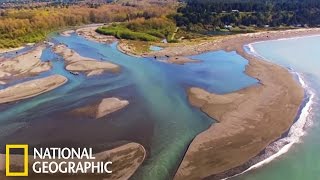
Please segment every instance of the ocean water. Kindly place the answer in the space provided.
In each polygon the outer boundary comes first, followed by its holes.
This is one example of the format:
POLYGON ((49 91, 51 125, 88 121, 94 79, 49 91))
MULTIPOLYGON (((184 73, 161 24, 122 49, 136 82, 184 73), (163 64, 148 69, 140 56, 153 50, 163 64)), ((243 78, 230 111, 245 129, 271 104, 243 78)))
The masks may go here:
MULTIPOLYGON (((142 144, 148 152, 146 160, 136 173, 132 179, 161 180, 172 178, 189 144, 197 134, 207 129, 215 121, 188 103, 186 91, 188 87, 201 87, 216 93, 228 93, 257 83, 257 80, 244 74, 245 65, 249 62, 234 52, 217 51, 191 57, 202 61, 201 63, 181 65, 168 64, 149 58, 138 58, 125 55, 117 50, 116 44, 101 44, 87 40, 74 34, 70 37, 54 36, 50 40, 54 43, 64 43, 83 56, 97 59, 110 61, 121 66, 121 72, 117 74, 105 74, 93 77, 87 77, 83 75, 75 76, 64 70, 64 60, 53 52, 49 47, 43 52, 42 61, 50 60, 54 68, 49 72, 44 73, 32 78, 38 78, 50 74, 60 74, 66 76, 69 80, 65 85, 54 90, 36 97, 0 106, 0 153, 4 152, 4 145, 10 143, 26 143, 33 147, 49 146, 60 147, 70 146, 75 147, 93 147, 95 151, 102 151, 127 142, 136 142, 142 144), (106 117, 96 120, 85 117, 75 117, 70 113, 73 109, 91 104, 107 97, 117 97, 129 100, 130 105, 125 108, 106 117)), ((18 82, 29 80, 23 79, 18 82)))
POLYGON ((268 61, 278 64, 289 69, 293 75, 301 84, 305 89, 306 97, 297 120, 288 133, 288 137, 281 139, 269 146, 269 150, 276 153, 264 161, 254 166, 249 171, 230 179, 235 180, 319 180, 320 178, 320 117, 320 61, 320 36, 312 36, 310 37, 303 37, 262 42, 251 44, 246 47, 250 52, 263 58, 268 61))

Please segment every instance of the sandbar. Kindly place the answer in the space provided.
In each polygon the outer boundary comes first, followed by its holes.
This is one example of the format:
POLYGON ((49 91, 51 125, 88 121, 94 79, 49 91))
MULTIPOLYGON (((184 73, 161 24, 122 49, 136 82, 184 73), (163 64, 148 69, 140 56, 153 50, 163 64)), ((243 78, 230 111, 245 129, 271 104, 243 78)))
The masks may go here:
POLYGON ((129 102, 126 100, 121 100, 118 98, 113 97, 111 98, 107 98, 103 99, 98 103, 83 107, 78 108, 72 111, 72 115, 73 114, 84 117, 82 116, 84 116, 97 119, 108 115, 121 109, 122 109, 128 105, 129 105, 129 102))
POLYGON ((91 58, 81 56, 73 50, 68 48, 66 45, 61 44, 56 46, 55 45, 54 50, 55 52, 63 57, 66 63, 66 69, 71 72, 75 73, 79 73, 79 72, 87 74, 87 76, 97 75, 107 71, 108 72, 112 72, 114 73, 119 72, 120 68, 119 66, 109 62, 96 60, 91 58))
POLYGON ((32 50, 20 55, 10 59, 4 59, 4 60, 0 62, 0 81, 5 82, 7 82, 13 79, 36 75, 47 71, 51 69, 51 65, 50 62, 42 62, 40 58, 41 58, 42 52, 46 47, 45 45, 40 45, 32 50))
POLYGON ((169 57, 167 61, 168 62, 174 64, 185 65, 183 64, 190 63, 198 63, 202 61, 200 61, 191 59, 186 57, 180 56, 172 56, 174 57, 169 57))
POLYGON ((28 81, 11 86, 8 87, 4 89, 0 90, 0 104, 12 102, 25 99, 39 95, 59 87, 60 86, 66 83, 68 79, 63 76, 59 75, 52 75, 47 77, 28 81))

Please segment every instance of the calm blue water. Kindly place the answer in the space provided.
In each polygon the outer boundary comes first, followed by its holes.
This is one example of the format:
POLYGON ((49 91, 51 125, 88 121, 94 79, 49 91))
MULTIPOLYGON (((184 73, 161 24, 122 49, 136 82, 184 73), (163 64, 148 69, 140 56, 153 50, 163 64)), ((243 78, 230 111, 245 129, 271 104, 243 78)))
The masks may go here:
POLYGON ((64 86, 39 96, 15 103, 0 106, 1 113, 0 120, 0 141, 3 145, 9 143, 27 143, 31 146, 63 146, 67 145, 93 147, 97 150, 104 150, 120 143, 131 142, 137 142, 143 145, 148 151, 148 156, 143 165, 134 176, 133 179, 167 179, 172 177, 179 164, 188 145, 195 136, 209 127, 214 121, 198 110, 190 106, 187 100, 186 89, 193 86, 201 87, 216 93, 228 93, 257 83, 257 81, 243 73, 247 61, 234 52, 229 53, 222 51, 207 53, 191 57, 202 61, 202 63, 188 64, 183 66, 159 62, 153 59, 131 57, 117 51, 116 44, 107 45, 88 41, 81 37, 74 35, 70 37, 55 36, 52 41, 56 43, 64 43, 83 56, 97 59, 110 61, 121 66, 121 73, 115 74, 107 74, 88 78, 83 75, 75 76, 64 70, 64 63, 62 58, 54 54, 50 48, 45 50, 42 59, 49 60, 53 63, 52 71, 41 74, 40 77, 50 74, 60 74, 65 76, 70 80, 64 86), (103 98, 113 96, 128 99, 130 103, 128 107, 107 117, 97 121, 84 117, 75 117, 70 113, 73 109, 99 101, 103 98))
POLYGON ((264 166, 233 179, 240 180, 282 180, 286 179, 291 180, 320 180, 320 135, 320 98, 320 48, 320 36, 317 37, 308 37, 277 41, 270 41, 254 44, 253 46, 257 53, 267 59, 267 60, 291 69, 294 71, 298 72, 306 83, 306 91, 309 95, 314 93, 314 97, 312 107, 309 111, 308 119, 306 123, 293 131, 294 132, 304 131, 305 135, 300 138, 298 132, 289 139, 293 141, 299 140, 301 142, 296 144, 285 154, 277 158, 270 163, 264 166))

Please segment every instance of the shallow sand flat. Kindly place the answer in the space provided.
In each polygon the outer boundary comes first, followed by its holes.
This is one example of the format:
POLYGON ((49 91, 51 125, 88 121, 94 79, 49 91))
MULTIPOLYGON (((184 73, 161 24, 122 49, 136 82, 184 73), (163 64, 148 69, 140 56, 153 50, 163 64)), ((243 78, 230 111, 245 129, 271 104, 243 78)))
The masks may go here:
POLYGON ((86 116, 92 118, 98 119, 102 117, 106 116, 121 109, 122 109, 128 105, 130 103, 126 100, 121 100, 118 98, 112 97, 114 98, 108 98, 102 99, 99 103, 90 105, 85 107, 78 108, 72 111, 72 114, 74 114, 78 116, 86 116))
POLYGON ((183 65, 187 63, 198 63, 202 61, 200 61, 194 60, 186 57, 180 56, 176 56, 172 57, 169 57, 167 61, 168 62, 174 64, 178 64, 183 65))
POLYGON ((0 62, 0 80, 6 82, 4 81, 8 81, 13 78, 20 77, 36 75, 43 72, 47 71, 51 69, 51 64, 48 62, 42 62, 40 58, 42 54, 42 51, 46 48, 43 44, 30 51, 11 59, 6 59, 0 62))
MULTIPOLYGON (((93 155, 96 159, 95 158, 94 162, 107 161, 112 161, 111 170, 113 171, 112 174, 92 175, 58 175, 53 176, 47 175, 34 175, 29 169, 29 177, 25 179, 33 179, 31 180, 38 179, 40 180, 45 179, 57 179, 58 176, 60 180, 61 179, 85 179, 83 180, 92 179, 113 179, 111 180, 117 179, 122 180, 129 179, 143 162, 146 156, 146 152, 143 146, 137 143, 130 143, 117 147, 113 149, 98 153, 93 155)), ((0 179, 10 179, 4 176, 5 166, 5 155, 0 153, 0 179)), ((16 165, 16 168, 21 167, 22 159, 21 155, 10 155, 10 164, 16 165)), ((31 155, 29 157, 29 166, 35 162, 35 161, 31 155)), ((75 162, 82 162, 85 160, 69 160, 75 162)), ((65 160, 55 160, 55 162, 60 162, 65 160)))
POLYGON ((204 45, 200 45, 200 48, 192 50, 190 48, 187 52, 191 51, 195 53, 205 52, 211 50, 224 49, 230 51, 234 50, 248 60, 249 64, 246 69, 247 74, 259 80, 260 84, 255 86, 249 87, 230 94, 220 95, 210 93, 198 88, 190 88, 188 91, 188 97, 191 104, 201 109, 202 111, 218 121, 207 130, 201 133, 192 141, 180 166, 175 176, 175 179, 201 179, 205 178, 214 179, 220 179, 232 175, 238 171, 232 171, 239 168, 261 152, 265 147, 278 138, 290 128, 296 116, 304 95, 304 90, 286 69, 281 67, 259 59, 248 54, 243 50, 243 45, 252 42, 271 39, 277 39, 285 37, 292 37, 304 35, 320 34, 319 28, 310 30, 292 30, 283 32, 261 33, 252 35, 239 35, 225 39, 215 46, 210 46, 211 41, 204 45))
POLYGON ((28 81, 0 90, 0 104, 2 103, 6 103, 20 100, 30 98, 49 91, 54 89, 62 85, 67 82, 67 78, 63 76, 59 75, 54 75, 47 77, 28 81))
POLYGON ((112 72, 118 72, 120 69, 118 65, 113 64, 109 62, 101 61, 94 59, 80 56, 79 54, 74 51, 70 49, 65 45, 58 45, 54 47, 54 51, 65 59, 66 63, 66 69, 72 72, 81 72, 85 73, 89 76, 100 74, 103 72, 107 71, 112 72))
POLYGON ((86 27, 80 28, 76 30, 76 33, 79 35, 84 37, 89 40, 94 41, 101 43, 112 43, 118 40, 113 36, 109 36, 100 34, 96 32, 96 29, 99 27, 104 26, 101 24, 99 24, 97 25, 86 27))

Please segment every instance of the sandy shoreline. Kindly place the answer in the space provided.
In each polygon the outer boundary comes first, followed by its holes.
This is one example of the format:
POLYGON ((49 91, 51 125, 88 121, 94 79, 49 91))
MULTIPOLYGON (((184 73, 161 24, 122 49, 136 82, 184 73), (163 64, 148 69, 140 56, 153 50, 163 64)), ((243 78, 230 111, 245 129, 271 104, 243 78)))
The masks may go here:
POLYGON ((229 94, 221 95, 210 93, 198 88, 190 88, 188 91, 188 97, 191 104, 199 108, 205 113, 220 122, 213 125, 207 130, 199 134, 190 145, 182 162, 175 176, 175 179, 201 179, 205 178, 216 179, 220 179, 238 173, 234 168, 239 168, 261 152, 265 147, 278 138, 291 127, 292 123, 296 116, 304 95, 304 90, 286 69, 276 65, 266 62, 246 53, 242 46, 253 42, 320 34, 320 29, 305 29, 301 30, 291 30, 276 32, 267 32, 251 34, 229 36, 218 42, 207 42, 198 46, 172 47, 153 53, 152 55, 162 56, 167 55, 191 55, 214 50, 220 50, 235 51, 250 62, 246 69, 246 73, 260 81, 259 85, 249 87, 229 94))

